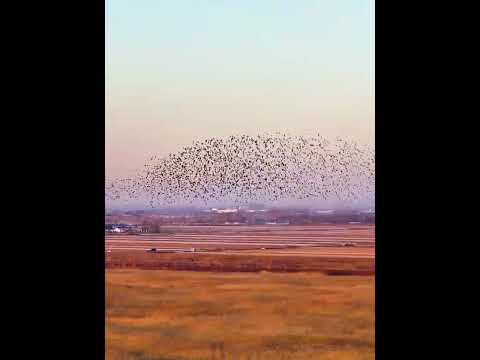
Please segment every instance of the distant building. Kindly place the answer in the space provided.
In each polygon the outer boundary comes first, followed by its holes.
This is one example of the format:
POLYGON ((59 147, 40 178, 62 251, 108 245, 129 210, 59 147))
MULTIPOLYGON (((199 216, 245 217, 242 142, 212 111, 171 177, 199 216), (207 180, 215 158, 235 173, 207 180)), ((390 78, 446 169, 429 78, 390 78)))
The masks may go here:
POLYGON ((213 207, 212 212, 221 214, 224 213, 237 213, 238 211, 238 209, 218 209, 214 208, 213 207))
POLYGON ((105 224, 105 232, 114 233, 134 233, 145 232, 145 228, 139 225, 125 224, 121 223, 119 224, 105 224))

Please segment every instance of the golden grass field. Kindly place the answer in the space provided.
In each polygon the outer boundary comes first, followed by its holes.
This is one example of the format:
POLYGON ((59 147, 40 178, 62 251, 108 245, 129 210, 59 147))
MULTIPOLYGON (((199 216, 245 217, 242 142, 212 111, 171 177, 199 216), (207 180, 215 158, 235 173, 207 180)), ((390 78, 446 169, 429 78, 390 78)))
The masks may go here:
POLYGON ((117 269, 106 271, 106 360, 136 359, 141 360, 285 360, 289 359, 354 360, 374 360, 375 311, 375 276, 328 276, 319 272, 279 273, 220 273, 160 270, 117 269))

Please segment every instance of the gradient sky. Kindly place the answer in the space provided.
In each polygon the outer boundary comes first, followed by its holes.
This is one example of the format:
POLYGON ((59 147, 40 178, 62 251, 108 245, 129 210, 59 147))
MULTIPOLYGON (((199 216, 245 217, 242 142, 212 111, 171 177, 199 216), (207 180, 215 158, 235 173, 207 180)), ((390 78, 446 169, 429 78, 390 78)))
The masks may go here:
POLYGON ((106 0, 106 120, 106 172, 109 177, 129 175, 153 155, 163 155, 190 144, 195 139, 243 133, 251 134, 270 131, 287 131, 298 134, 320 133, 327 137, 340 136, 374 145, 374 0, 190 0, 106 0))

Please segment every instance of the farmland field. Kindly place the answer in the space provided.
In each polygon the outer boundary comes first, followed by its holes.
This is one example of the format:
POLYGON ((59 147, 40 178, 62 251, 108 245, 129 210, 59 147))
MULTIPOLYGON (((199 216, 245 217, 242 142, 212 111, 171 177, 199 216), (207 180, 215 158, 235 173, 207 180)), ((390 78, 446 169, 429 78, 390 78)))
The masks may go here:
POLYGON ((130 268, 208 271, 319 271, 328 272, 332 270, 348 271, 352 274, 374 274, 375 262, 375 228, 370 225, 323 225, 319 226, 181 226, 164 227, 164 233, 157 234, 117 235, 106 235, 105 242, 106 253, 105 258, 106 268, 130 268), (156 249, 155 253, 147 253, 151 249, 156 249))
POLYGON ((136 359, 169 360, 285 360, 290 359, 361 360, 374 359, 375 299, 374 276, 328 276, 319 272, 274 273, 266 272, 202 272, 128 269, 106 270, 106 360, 136 359))

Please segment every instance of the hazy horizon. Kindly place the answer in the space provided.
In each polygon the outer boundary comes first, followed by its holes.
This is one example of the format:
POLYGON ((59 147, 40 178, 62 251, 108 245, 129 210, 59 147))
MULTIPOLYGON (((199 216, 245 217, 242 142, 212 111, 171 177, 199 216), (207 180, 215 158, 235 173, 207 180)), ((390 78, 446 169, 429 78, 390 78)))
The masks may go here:
MULTIPOLYGON (((250 205, 246 204, 242 204, 242 205, 224 202, 220 202, 205 204, 200 203, 192 204, 185 203, 181 204, 157 206, 152 207, 147 205, 146 206, 147 200, 143 201, 130 201, 126 202, 118 201, 110 201, 106 207, 106 211, 146 211, 172 209, 198 209, 221 208, 235 208, 239 206, 246 208, 250 205)), ((280 201, 275 203, 271 202, 260 203, 267 208, 315 209, 320 210, 346 210, 344 209, 361 210, 374 209, 376 205, 363 201, 353 204, 342 204, 341 202, 329 201, 317 201, 309 199, 310 200, 280 201)))

